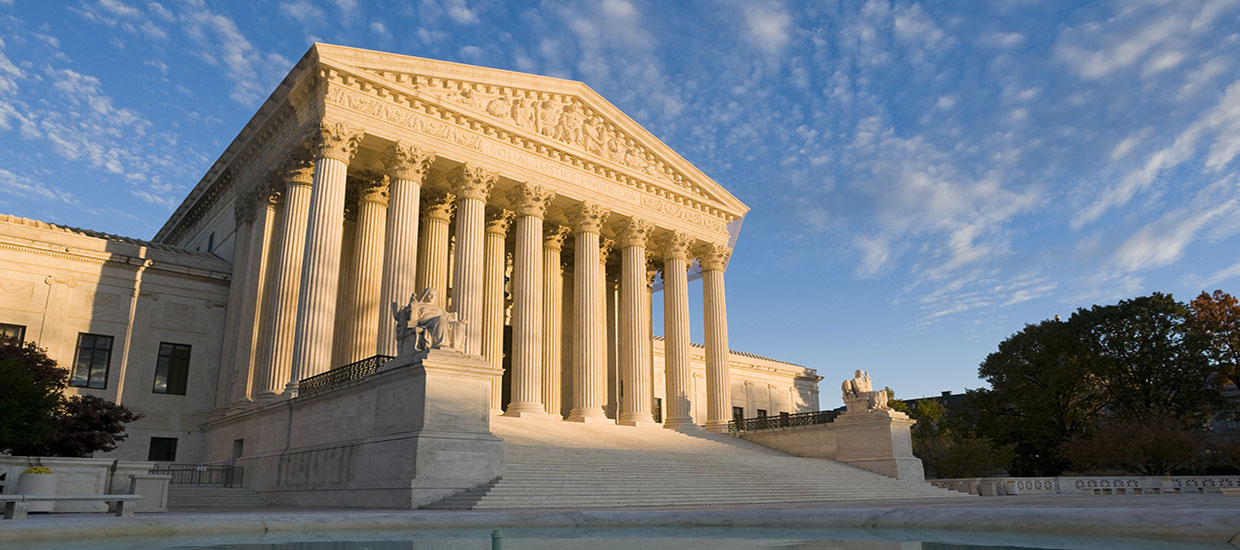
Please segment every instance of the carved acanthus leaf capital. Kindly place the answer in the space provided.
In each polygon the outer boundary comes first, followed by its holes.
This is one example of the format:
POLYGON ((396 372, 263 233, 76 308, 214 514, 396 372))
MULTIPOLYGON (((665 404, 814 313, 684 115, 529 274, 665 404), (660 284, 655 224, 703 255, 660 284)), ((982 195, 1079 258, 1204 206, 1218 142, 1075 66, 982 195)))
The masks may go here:
POLYGON ((581 203, 571 208, 568 212, 568 218, 574 232, 598 234, 609 213, 603 206, 591 203, 581 203))
POLYGON ((615 247, 616 241, 609 238, 600 238, 599 247, 599 253, 600 263, 605 265, 611 252, 615 247))
POLYGON ((507 232, 515 214, 510 210, 496 209, 487 209, 485 213, 485 229, 486 233, 504 236, 507 232))
POLYGON ((452 171, 449 178, 449 183, 454 193, 461 199, 469 199, 485 201, 490 193, 498 177, 497 173, 475 165, 465 164, 452 171))
POLYGON ((315 159, 324 158, 335 159, 348 164, 356 152, 363 134, 354 130, 344 122, 334 122, 322 121, 319 126, 312 134, 308 143, 315 159))
POLYGON ((256 215, 258 202, 258 190, 248 190, 237 194, 234 203, 234 209, 235 223, 239 226, 244 223, 249 223, 253 221, 256 215))
POLYGON ((286 185, 304 185, 308 186, 313 183, 314 167, 313 163, 305 159, 297 158, 286 161, 280 170, 281 174, 281 178, 286 185))
POLYGON ((262 187, 262 198, 266 206, 271 207, 277 206, 283 199, 285 185, 279 171, 273 171, 262 187))
POLYGON ((421 202, 422 214, 424 218, 446 222, 450 221, 452 215, 455 209, 456 196, 449 192, 439 189, 432 188, 427 190, 423 195, 421 202))
POLYGON ((630 218, 621 222, 617 228, 616 241, 621 248, 632 247, 646 248, 651 227, 651 223, 639 218, 630 218))
POLYGON ((543 218, 549 205, 555 194, 541 186, 529 183, 522 183, 508 191, 508 197, 514 208, 517 216, 531 216, 539 218, 543 218))
POLYGON ((435 155, 415 145, 409 145, 397 142, 386 151, 384 162, 388 174, 391 178, 409 180, 421 183, 435 159, 435 155))
POLYGON ((711 243, 703 246, 698 250, 697 256, 701 266, 704 271, 715 270, 722 271, 726 270, 732 251, 729 247, 722 245, 711 243))
POLYGON ((686 234, 678 232, 672 232, 667 234, 661 244, 660 251, 664 259, 688 259, 690 248, 694 242, 693 238, 686 234))
POLYGON ((388 201, 390 180, 387 175, 376 172, 366 172, 358 181, 358 198, 359 202, 368 202, 386 205, 388 201))
POLYGON ((544 249, 558 251, 562 250, 565 241, 570 232, 570 227, 559 225, 554 225, 544 228, 544 249))

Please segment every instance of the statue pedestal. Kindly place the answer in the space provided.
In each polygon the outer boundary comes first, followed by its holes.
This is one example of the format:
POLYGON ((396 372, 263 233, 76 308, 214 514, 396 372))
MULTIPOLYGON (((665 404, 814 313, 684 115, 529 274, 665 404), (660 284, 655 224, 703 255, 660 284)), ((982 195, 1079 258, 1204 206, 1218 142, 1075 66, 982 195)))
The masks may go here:
POLYGON ((832 424, 836 437, 837 447, 835 459, 884 475, 903 480, 924 481, 924 471, 921 461, 912 454, 910 429, 916 422, 903 413, 887 409, 880 409, 863 412, 847 412, 836 418, 832 424))

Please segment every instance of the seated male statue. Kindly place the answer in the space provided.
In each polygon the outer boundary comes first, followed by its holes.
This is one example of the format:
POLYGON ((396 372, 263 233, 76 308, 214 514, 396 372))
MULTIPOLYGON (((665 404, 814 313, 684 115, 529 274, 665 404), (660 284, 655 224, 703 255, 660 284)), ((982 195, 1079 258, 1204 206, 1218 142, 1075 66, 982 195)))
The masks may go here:
POLYGON ((463 341, 465 322, 457 319, 455 312, 449 312, 435 303, 436 295, 435 289, 427 287, 423 292, 421 297, 411 293, 409 303, 400 309, 395 301, 390 305, 396 322, 396 336, 400 355, 434 349, 451 349, 459 351, 463 341))
POLYGON ((849 412, 863 412, 872 410, 889 409, 888 402, 888 395, 885 390, 873 391, 872 383, 868 373, 862 370, 856 370, 854 378, 843 382, 842 391, 844 400, 849 412))

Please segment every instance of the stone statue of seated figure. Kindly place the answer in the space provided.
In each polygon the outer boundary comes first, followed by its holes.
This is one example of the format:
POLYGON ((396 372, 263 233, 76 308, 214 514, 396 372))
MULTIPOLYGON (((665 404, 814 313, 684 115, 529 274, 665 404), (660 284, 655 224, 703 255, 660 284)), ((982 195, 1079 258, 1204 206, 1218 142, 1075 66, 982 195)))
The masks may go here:
POLYGON ((433 349, 448 349, 460 351, 464 342, 464 326, 465 322, 457 319, 455 312, 448 312, 441 307, 435 304, 436 292, 433 288, 426 288, 420 298, 415 294, 411 295, 408 305, 398 308, 398 303, 392 302, 391 307, 396 323, 396 336, 398 343, 398 353, 403 356, 408 353, 424 352, 433 349))
POLYGON ((884 410, 889 409, 888 402, 888 395, 885 390, 873 391, 872 384, 869 374, 862 370, 856 370, 854 378, 843 382, 842 388, 843 398, 848 412, 866 412, 874 410, 884 410))

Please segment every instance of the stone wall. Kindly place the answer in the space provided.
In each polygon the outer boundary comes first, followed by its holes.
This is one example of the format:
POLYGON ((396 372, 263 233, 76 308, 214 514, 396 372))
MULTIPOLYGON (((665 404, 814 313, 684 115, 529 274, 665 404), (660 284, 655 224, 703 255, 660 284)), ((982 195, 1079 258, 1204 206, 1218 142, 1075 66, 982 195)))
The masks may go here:
POLYGON ((924 480, 924 471, 920 460, 912 454, 910 428, 916 422, 903 413, 889 410, 875 410, 863 413, 846 412, 830 423, 740 432, 736 434, 743 439, 804 457, 833 459, 854 465, 876 473, 903 480, 924 480))

